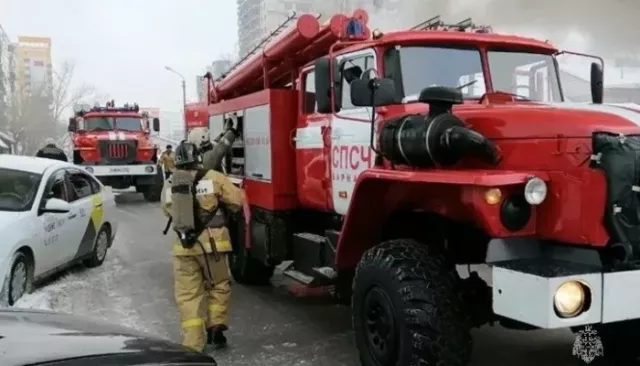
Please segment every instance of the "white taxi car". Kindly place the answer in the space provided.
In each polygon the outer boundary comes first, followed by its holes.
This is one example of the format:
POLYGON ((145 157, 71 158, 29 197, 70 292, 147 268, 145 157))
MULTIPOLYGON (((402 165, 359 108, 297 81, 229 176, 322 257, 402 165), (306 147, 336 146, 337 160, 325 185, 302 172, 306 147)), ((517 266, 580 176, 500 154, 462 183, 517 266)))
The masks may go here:
POLYGON ((90 267, 96 267, 102 264, 116 234, 117 227, 114 195, 93 176, 69 163, 49 159, 11 155, 0 155, 0 305, 13 305, 19 298, 32 289, 33 284, 54 273, 81 262, 90 267))

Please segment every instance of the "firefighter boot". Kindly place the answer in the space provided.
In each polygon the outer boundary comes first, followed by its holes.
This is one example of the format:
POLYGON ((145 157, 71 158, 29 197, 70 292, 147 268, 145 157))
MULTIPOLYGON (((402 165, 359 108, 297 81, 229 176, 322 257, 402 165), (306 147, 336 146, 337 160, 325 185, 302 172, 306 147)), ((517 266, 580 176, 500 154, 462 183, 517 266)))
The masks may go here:
POLYGON ((207 328, 207 344, 211 344, 217 349, 225 348, 227 345, 227 340, 223 333, 226 327, 222 326, 215 326, 217 327, 207 328))

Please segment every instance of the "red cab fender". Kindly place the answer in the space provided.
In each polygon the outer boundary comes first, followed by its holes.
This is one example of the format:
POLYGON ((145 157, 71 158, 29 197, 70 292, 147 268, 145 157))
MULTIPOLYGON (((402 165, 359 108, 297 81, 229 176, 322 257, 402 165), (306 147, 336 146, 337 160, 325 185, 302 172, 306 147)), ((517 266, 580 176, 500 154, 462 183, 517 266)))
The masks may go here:
POLYGON ((474 221, 492 237, 499 237, 531 235, 535 233, 535 206, 533 207, 532 218, 524 228, 515 233, 507 231, 500 222, 499 215, 500 204, 489 205, 485 199, 485 193, 492 188, 499 188, 503 198, 514 190, 523 188, 528 179, 534 176, 545 181, 550 180, 546 172, 526 172, 483 170, 473 170, 459 171, 451 170, 405 171, 372 168, 363 172, 357 180, 337 245, 335 263, 337 269, 351 269, 356 266, 364 252, 378 243, 380 230, 389 216, 396 210, 410 210, 434 212, 451 219, 463 221, 474 221))

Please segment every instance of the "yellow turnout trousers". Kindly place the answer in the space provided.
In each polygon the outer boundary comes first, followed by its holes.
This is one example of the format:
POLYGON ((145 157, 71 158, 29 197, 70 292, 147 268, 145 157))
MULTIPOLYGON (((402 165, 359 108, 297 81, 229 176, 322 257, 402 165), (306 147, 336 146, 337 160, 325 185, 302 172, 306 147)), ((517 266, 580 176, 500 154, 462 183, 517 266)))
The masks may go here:
POLYGON ((205 255, 183 255, 173 256, 174 274, 174 291, 176 300, 180 313, 183 345, 202 352, 206 344, 205 328, 211 328, 215 326, 222 326, 226 328, 227 322, 227 309, 231 291, 230 284, 230 277, 227 258, 227 253, 219 253, 219 258, 217 262, 213 254, 209 253, 205 255), (205 261, 208 261, 212 278, 210 278, 205 261))

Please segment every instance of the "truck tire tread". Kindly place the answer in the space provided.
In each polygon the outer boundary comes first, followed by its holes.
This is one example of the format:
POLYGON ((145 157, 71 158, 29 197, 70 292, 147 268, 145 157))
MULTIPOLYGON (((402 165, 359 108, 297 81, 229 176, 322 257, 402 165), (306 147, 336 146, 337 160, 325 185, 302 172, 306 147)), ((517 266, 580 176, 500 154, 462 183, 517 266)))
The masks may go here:
MULTIPOLYGON (((158 165, 154 183, 151 185, 143 187, 140 187, 142 193, 145 200, 149 202, 160 202, 163 188, 164 184, 164 174, 160 166, 158 165)), ((138 187, 135 188, 138 190, 138 187)))
POLYGON ((398 239, 385 242, 365 252, 356 270, 353 287, 353 307, 352 316, 356 337, 356 343, 360 352, 362 364, 367 366, 379 364, 369 350, 365 339, 363 305, 365 295, 371 286, 380 286, 393 303, 394 316, 397 327, 396 337, 399 337, 397 353, 397 364, 410 366, 429 365, 463 366, 469 363, 472 347, 469 319, 465 312, 458 291, 460 280, 455 269, 446 261, 445 257, 433 251, 427 246, 410 239, 398 239))

